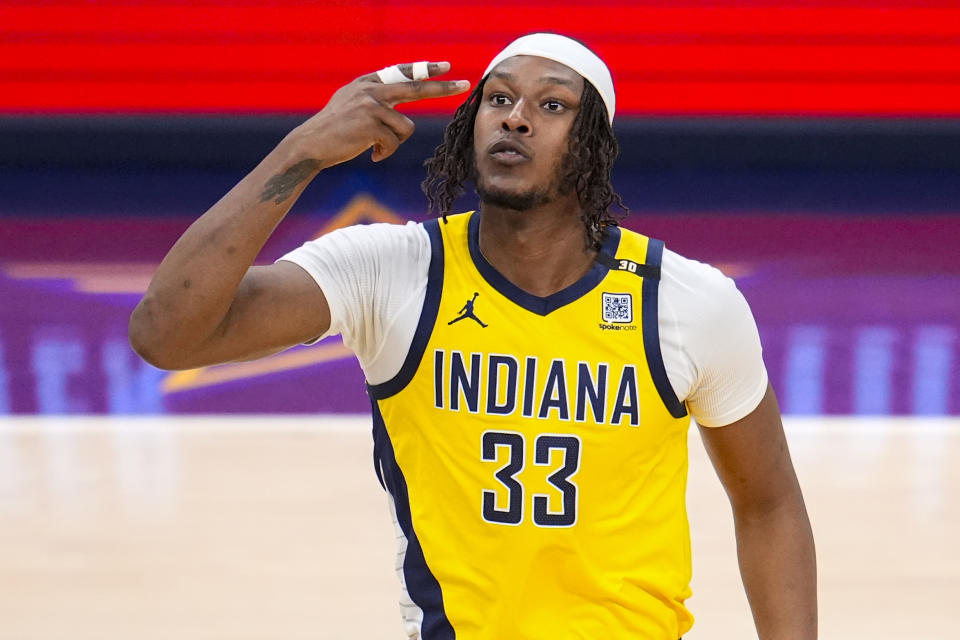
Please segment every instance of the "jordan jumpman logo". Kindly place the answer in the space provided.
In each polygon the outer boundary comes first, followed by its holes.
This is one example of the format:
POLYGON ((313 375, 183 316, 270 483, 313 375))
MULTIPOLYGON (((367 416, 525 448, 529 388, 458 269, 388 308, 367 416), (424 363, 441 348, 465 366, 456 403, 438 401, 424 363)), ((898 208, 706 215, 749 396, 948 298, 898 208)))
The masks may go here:
POLYGON ((472 319, 479 323, 485 329, 488 325, 482 322, 474 313, 474 307, 475 301, 479 294, 475 292, 472 299, 468 300, 465 304, 459 311, 460 315, 448 323, 448 326, 466 318, 472 319))

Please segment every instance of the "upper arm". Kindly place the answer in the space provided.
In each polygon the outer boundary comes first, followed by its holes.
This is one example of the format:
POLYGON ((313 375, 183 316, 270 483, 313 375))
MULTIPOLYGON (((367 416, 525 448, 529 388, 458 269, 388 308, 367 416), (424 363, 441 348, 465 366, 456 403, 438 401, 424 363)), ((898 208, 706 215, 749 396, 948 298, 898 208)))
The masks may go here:
POLYGON ((799 486, 789 452, 778 406, 773 390, 768 384, 763 398, 758 406, 746 416, 726 426, 720 427, 701 427, 700 432, 706 449, 735 511, 764 510, 774 508, 783 500, 799 494, 799 486))
POLYGON ((774 506, 786 496, 794 495, 798 488, 783 429, 778 405, 764 366, 758 329, 749 305, 732 280, 713 268, 695 262, 687 267, 696 270, 688 276, 690 296, 677 298, 683 313, 679 317, 684 323, 685 351, 697 373, 687 403, 698 424, 706 449, 735 510, 763 509, 774 506))
POLYGON ((215 331, 192 355, 191 367, 238 360, 246 360, 268 355, 310 340, 324 334, 330 326, 330 310, 326 298, 314 279, 301 268, 293 263, 282 261, 271 265, 251 267, 242 280, 229 310, 215 331))
POLYGON ((242 281, 230 310, 204 348, 205 356, 211 361, 250 359, 262 356, 333 333, 341 334, 346 345, 364 361, 381 352, 382 341, 398 307, 408 303, 410 289, 426 276, 425 260, 429 261, 430 245, 426 232, 416 225, 372 224, 343 228, 306 243, 284 255, 273 265, 251 268, 242 281))
POLYGON ((726 425, 747 415, 760 403, 768 383, 757 326, 746 300, 733 281, 714 267, 665 251, 661 289, 660 335, 667 374, 679 398, 685 401, 693 417, 703 426, 726 425))

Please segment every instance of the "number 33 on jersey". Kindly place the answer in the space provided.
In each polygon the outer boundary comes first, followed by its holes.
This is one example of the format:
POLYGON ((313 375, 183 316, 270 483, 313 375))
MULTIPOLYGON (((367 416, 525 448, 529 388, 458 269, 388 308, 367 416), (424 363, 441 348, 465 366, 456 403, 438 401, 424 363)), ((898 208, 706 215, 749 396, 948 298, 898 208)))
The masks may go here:
POLYGON ((608 227, 598 261, 580 281, 547 298, 531 296, 502 277, 481 255, 478 242, 479 212, 424 223, 433 247, 426 298, 414 341, 396 378, 368 388, 373 403, 375 467, 391 498, 400 541, 398 570, 404 589, 404 616, 409 635, 427 640, 576 639, 608 637, 613 628, 632 637, 674 640, 688 630, 693 620, 683 603, 690 594, 689 534, 684 503, 687 465, 687 412, 670 389, 660 354, 657 330, 657 289, 662 243, 628 231, 608 227))

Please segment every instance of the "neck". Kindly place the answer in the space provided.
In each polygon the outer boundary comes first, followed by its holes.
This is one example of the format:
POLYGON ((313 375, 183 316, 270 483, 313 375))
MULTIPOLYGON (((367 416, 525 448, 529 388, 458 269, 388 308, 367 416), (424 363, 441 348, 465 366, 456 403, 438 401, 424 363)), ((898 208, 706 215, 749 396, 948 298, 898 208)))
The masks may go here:
POLYGON ((596 258, 596 251, 587 248, 579 203, 563 202, 553 202, 521 212, 482 204, 478 239, 481 252, 489 263, 502 275, 524 291, 542 297, 551 295, 573 284, 588 272, 596 258))

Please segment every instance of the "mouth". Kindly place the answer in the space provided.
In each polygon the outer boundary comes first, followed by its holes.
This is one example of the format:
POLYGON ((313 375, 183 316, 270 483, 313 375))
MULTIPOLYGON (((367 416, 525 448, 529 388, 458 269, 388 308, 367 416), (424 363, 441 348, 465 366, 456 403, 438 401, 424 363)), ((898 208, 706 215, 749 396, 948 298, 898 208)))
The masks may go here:
POLYGON ((521 144, 509 139, 502 139, 488 148, 488 153, 499 163, 507 165, 515 165, 529 160, 529 154, 525 148, 521 144))

